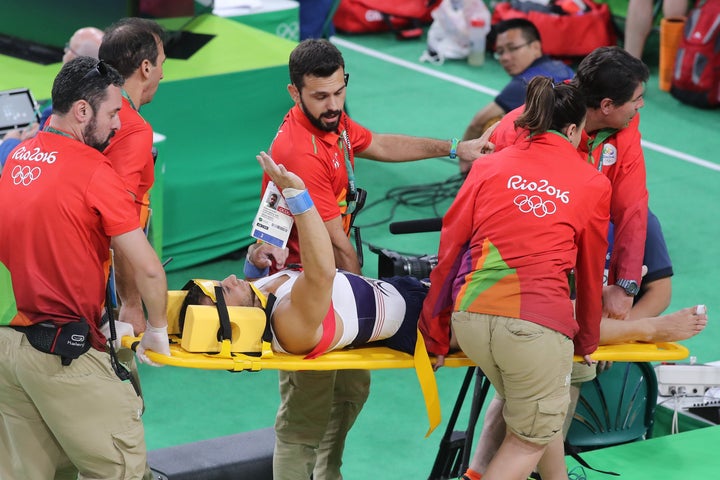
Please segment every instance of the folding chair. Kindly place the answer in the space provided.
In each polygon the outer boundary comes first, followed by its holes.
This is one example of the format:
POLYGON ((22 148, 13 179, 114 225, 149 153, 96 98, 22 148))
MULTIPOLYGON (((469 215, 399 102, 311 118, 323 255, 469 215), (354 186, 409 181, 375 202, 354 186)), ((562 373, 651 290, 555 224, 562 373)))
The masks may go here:
POLYGON ((594 380, 584 383, 581 389, 578 405, 569 431, 565 441, 580 451, 586 451, 651 438, 658 391, 656 374, 650 363, 621 363, 615 362, 608 370, 601 373, 594 380))

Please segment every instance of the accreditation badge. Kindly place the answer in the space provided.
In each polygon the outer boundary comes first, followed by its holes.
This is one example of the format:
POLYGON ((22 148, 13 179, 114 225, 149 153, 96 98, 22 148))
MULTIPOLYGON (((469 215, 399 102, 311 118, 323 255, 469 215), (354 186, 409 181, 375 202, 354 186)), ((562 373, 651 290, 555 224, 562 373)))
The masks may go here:
POLYGON ((611 144, 607 143, 603 145, 601 157, 601 161, 603 166, 610 166, 615 164, 617 160, 617 148, 611 144))
POLYGON ((294 220, 285 200, 281 193, 272 180, 268 185, 263 196, 252 226, 251 235, 254 238, 284 249, 287 243, 294 220))

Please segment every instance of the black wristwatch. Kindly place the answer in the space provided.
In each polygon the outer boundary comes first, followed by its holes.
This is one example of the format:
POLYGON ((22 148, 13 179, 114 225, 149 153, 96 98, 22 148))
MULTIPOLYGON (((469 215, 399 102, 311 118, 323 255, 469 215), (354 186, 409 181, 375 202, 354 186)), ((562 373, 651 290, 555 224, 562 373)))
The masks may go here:
POLYGON ((633 280, 617 279, 615 284, 623 289, 628 296, 635 296, 639 291, 639 286, 637 282, 633 280))

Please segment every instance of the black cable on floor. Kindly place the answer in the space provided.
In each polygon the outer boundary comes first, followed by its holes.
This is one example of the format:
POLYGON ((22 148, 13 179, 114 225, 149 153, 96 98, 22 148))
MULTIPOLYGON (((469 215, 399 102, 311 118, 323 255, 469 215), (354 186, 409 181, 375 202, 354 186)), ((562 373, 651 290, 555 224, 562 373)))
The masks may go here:
POLYGON ((454 199, 466 175, 456 174, 441 182, 397 187, 388 190, 383 198, 367 204, 358 215, 358 220, 362 217, 366 216, 368 211, 377 206, 391 202, 390 213, 384 218, 375 222, 357 225, 361 228, 367 228, 390 223, 393 219, 398 206, 412 206, 432 207, 435 216, 442 217, 444 212, 440 212, 438 208, 443 202, 449 199, 454 199))

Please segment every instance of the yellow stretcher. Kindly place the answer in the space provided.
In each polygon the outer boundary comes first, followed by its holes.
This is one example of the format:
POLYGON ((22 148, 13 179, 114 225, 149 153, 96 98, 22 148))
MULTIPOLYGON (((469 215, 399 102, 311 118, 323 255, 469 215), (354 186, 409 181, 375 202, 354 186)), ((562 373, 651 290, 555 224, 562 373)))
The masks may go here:
MULTIPOLYGON (((304 370, 377 369, 392 369, 415 368, 415 359, 412 355, 385 347, 372 346, 328 352, 315 359, 307 360, 301 355, 274 353, 269 357, 252 356, 240 353, 234 353, 229 356, 218 353, 190 353, 181 348, 179 335, 171 335, 171 357, 147 351, 148 356, 153 362, 176 367, 215 370, 242 371, 279 370, 293 371, 304 370)), ((602 346, 591 356, 595 361, 615 361, 634 362, 683 360, 689 356, 688 348, 676 343, 669 342, 656 344, 650 343, 636 343, 602 346)), ((475 364, 461 352, 448 355, 445 360, 445 367, 469 367, 475 364)), ((131 348, 139 341, 139 337, 124 337, 122 341, 124 347, 131 348)), ((430 357, 431 364, 435 363, 434 357, 430 357)), ((574 361, 582 361, 577 356, 574 361)))
MULTIPOLYGON (((441 423, 439 396, 432 367, 435 359, 428 356, 419 333, 415 356, 385 347, 370 346, 329 352, 313 359, 306 359, 301 355, 282 354, 266 351, 260 356, 252 356, 240 353, 231 353, 228 348, 222 348, 220 352, 213 354, 188 352, 181 347, 180 336, 171 335, 171 356, 166 356, 150 351, 145 351, 149 358, 156 363, 178 367, 217 370, 239 371, 282 370, 295 371, 304 370, 378 369, 401 368, 415 368, 426 405, 430 426, 427 436, 441 423)), ((668 342, 656 344, 646 343, 635 343, 601 346, 591 355, 595 361, 616 361, 639 362, 681 360, 688 357, 689 351, 680 344, 668 342)), ((471 367, 475 364, 461 352, 447 355, 444 366, 449 367, 471 367)), ((141 338, 125 337, 121 340, 124 347, 134 348, 141 338)), ((577 356, 574 361, 582 361, 577 356)))

